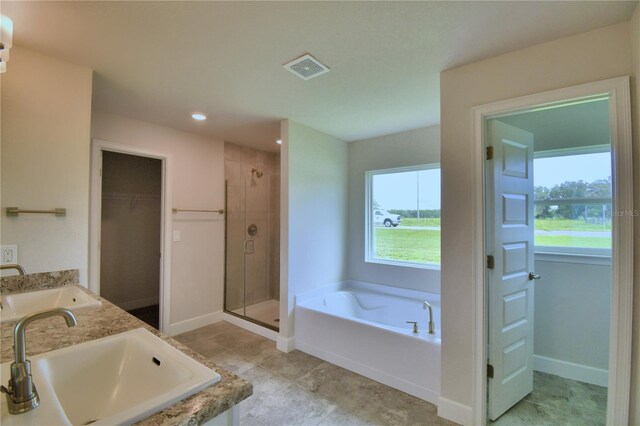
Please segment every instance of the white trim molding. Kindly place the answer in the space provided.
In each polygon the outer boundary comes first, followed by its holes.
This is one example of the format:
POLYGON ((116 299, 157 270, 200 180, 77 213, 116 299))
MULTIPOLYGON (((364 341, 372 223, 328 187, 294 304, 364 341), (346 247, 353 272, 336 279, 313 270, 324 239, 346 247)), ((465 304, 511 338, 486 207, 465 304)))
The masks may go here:
POLYGON ((565 378, 605 387, 608 387, 608 371, 605 369, 598 368, 538 355, 534 355, 533 367, 535 371, 556 375, 565 378))
POLYGON ((474 218, 472 240, 474 255, 474 311, 475 325, 472 352, 474 356, 473 373, 473 397, 472 424, 486 425, 487 380, 486 374, 487 346, 487 308, 485 269, 485 167, 484 152, 485 142, 484 126, 487 119, 526 111, 536 107, 561 106, 569 101, 605 97, 609 99, 613 188, 613 214, 612 270, 608 381, 607 424, 628 424, 631 369, 633 270, 633 190, 630 92, 629 76, 619 77, 501 101, 473 108, 472 150, 474 154, 474 218))
POLYGON ((452 400, 443 397, 439 397, 437 407, 437 414, 438 416, 462 425, 473 425, 473 415, 472 407, 464 405, 452 400))
POLYGON ((225 312, 224 311, 222 318, 223 320, 253 333, 274 341, 275 341, 278 336, 278 333, 272 330, 249 321, 243 319, 225 312))
POLYGON ((159 302, 160 308, 160 331, 170 334, 171 270, 171 254, 172 244, 171 237, 172 223, 171 219, 172 211, 172 157, 168 154, 151 151, 133 146, 105 141, 98 139, 92 139, 91 162, 90 214, 89 227, 89 289, 96 294, 100 295, 100 254, 102 194, 102 178, 101 174, 102 160, 102 151, 109 151, 158 159, 162 161, 161 230, 161 261, 159 302))
POLYGON ((170 324, 164 332, 166 334, 173 336, 193 330, 202 327, 216 323, 226 319, 221 311, 211 313, 170 324))
POLYGON ((277 349, 283 352, 287 353, 292 351, 297 348, 296 347, 295 342, 295 337, 287 337, 289 338, 279 335, 278 334, 276 342, 278 344, 276 345, 277 349))

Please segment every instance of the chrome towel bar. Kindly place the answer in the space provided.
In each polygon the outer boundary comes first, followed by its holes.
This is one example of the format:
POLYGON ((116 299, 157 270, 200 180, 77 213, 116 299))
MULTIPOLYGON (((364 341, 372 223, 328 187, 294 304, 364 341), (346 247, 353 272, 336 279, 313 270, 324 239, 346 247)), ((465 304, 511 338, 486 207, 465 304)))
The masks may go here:
POLYGON ((224 209, 214 210, 207 210, 187 209, 183 209, 173 208, 172 211, 174 214, 180 212, 212 212, 210 213, 216 212, 220 214, 224 214, 224 209))
POLYGON ((56 208, 49 210, 39 210, 25 209, 21 209, 17 207, 7 207, 6 212, 7 216, 17 216, 20 214, 28 213, 39 214, 52 214, 58 217, 66 216, 66 208, 56 208))

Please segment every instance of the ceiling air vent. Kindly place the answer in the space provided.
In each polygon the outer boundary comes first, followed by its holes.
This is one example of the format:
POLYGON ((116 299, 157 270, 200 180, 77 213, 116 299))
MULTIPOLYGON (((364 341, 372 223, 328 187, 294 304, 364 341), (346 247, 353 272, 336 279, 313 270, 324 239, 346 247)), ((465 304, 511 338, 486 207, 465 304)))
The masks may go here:
POLYGON ((310 79, 326 73, 330 71, 328 67, 309 54, 306 54, 282 66, 286 69, 304 80, 308 80, 310 79))

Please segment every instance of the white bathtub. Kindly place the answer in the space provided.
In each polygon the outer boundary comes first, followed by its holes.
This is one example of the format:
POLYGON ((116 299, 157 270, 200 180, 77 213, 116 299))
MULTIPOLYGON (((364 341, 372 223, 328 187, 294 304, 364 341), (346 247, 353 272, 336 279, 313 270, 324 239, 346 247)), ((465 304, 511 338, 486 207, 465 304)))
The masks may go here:
POLYGON ((349 281, 298 296, 296 300, 295 321, 295 345, 297 349, 433 403, 437 403, 440 391, 440 295, 368 283, 349 281), (432 306, 435 325, 435 335, 428 334, 428 311, 423 309, 423 301, 428 301, 432 306), (412 326, 405 321, 418 321, 419 334, 412 333, 412 326))

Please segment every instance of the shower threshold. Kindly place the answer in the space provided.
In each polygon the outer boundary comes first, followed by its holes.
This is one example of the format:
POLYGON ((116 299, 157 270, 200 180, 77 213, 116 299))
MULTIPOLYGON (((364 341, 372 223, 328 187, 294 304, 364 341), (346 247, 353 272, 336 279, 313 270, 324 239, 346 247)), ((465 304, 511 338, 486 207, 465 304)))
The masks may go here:
POLYGON ((252 321, 262 323, 270 328, 279 329, 279 301, 272 299, 266 301, 251 305, 246 306, 246 317, 244 313, 243 307, 229 311, 247 319, 254 320, 252 321))

